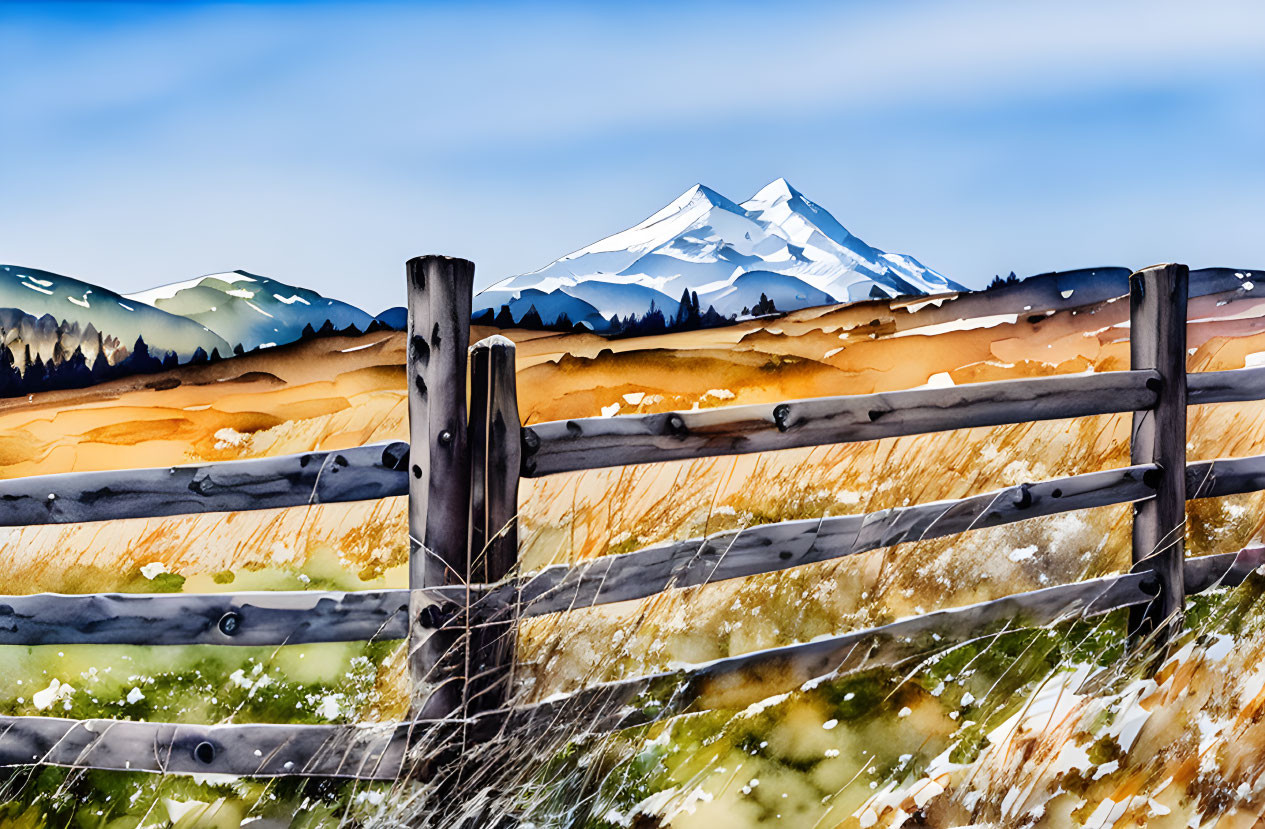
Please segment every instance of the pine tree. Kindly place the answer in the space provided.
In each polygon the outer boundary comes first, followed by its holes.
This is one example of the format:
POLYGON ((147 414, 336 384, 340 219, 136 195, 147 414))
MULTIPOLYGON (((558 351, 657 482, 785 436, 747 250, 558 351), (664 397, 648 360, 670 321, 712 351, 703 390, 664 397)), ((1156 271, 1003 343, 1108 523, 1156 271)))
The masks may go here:
POLYGON ((91 380, 94 383, 102 382, 110 378, 113 374, 113 368, 108 361, 103 348, 99 348, 93 362, 90 370, 91 380))
POLYGON ((545 327, 540 314, 535 305, 531 304, 527 312, 519 319, 518 324, 519 327, 531 330, 541 330, 545 327))
POLYGON ((0 397, 11 397, 20 393, 22 377, 17 367, 12 350, 6 345, 0 345, 0 397))

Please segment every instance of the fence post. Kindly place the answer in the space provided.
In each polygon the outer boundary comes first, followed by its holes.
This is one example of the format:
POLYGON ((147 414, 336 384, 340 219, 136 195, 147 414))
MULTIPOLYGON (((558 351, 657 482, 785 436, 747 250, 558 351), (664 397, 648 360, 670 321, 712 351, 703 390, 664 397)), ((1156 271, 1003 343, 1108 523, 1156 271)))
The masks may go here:
POLYGON ((466 407, 466 370, 474 264, 464 259, 426 255, 408 261, 408 343, 407 352, 410 453, 409 498, 410 582, 409 666, 414 717, 442 717, 461 708, 464 665, 460 650, 459 608, 454 605, 433 605, 421 591, 434 587, 468 583, 469 464, 466 407))
POLYGON ((1156 597, 1147 604, 1130 609, 1129 632, 1134 643, 1152 638, 1161 649, 1182 626, 1184 599, 1187 386, 1186 363, 1186 327, 1189 271, 1186 265, 1166 264, 1144 269, 1130 275, 1131 369, 1155 369, 1161 376, 1155 408, 1133 413, 1130 462, 1134 464, 1157 464, 1161 470, 1154 498, 1136 502, 1133 510, 1132 553, 1134 571, 1154 573, 1156 597))
MULTIPOLYGON (((516 567, 518 550, 517 520, 521 443, 521 426, 517 403, 514 342, 498 334, 478 342, 471 350, 470 440, 471 444, 471 580, 491 584, 511 574, 516 567)), ((499 707, 509 696, 515 652, 516 602, 512 600, 503 606, 483 608, 471 631, 469 678, 466 701, 468 714, 499 707)))

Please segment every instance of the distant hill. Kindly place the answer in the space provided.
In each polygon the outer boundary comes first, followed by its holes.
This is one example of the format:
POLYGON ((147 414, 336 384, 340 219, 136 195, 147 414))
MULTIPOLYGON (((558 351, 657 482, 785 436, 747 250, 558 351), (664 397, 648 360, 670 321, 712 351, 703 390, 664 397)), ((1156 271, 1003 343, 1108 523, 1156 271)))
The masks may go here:
POLYGON ((182 362, 191 359, 199 347, 208 354, 218 349, 221 355, 228 355, 233 348, 226 340, 199 322, 161 310, 97 285, 70 277, 37 269, 13 265, 0 265, 0 308, 15 309, 34 318, 49 316, 55 325, 65 322, 85 329, 90 325, 97 331, 115 338, 130 348, 142 336, 150 348, 162 353, 174 352, 182 362))
POLYGON ((127 298, 151 305, 163 311, 192 320, 216 333, 234 347, 239 345, 246 351, 295 341, 301 337, 306 325, 317 331, 328 323, 337 331, 353 327, 363 332, 374 320, 373 316, 352 305, 323 296, 315 291, 290 285, 270 278, 239 270, 233 272, 208 275, 131 294, 127 298))
POLYGON ((404 329, 407 314, 404 308, 392 308, 375 317, 351 305, 264 277, 243 272, 213 275, 125 296, 79 279, 23 266, 0 265, 0 398, 58 389, 80 388, 123 376, 151 373, 181 365, 207 363, 241 353, 335 333, 357 333, 381 328, 404 329))

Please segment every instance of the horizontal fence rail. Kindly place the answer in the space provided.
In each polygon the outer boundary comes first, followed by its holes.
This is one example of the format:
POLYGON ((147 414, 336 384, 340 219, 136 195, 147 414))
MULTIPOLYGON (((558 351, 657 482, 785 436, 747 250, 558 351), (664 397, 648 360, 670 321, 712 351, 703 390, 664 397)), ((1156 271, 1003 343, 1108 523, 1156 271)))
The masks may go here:
MULTIPOLYGON (((769 524, 652 546, 638 551, 605 556, 573 566, 560 564, 540 571, 524 580, 518 598, 524 616, 534 616, 588 606, 649 597, 665 590, 778 571, 914 541, 933 539, 1070 511, 1132 502, 1154 495, 1156 466, 1143 465, 1019 485, 954 501, 934 502, 867 513, 769 524)), ((513 595, 512 587, 499 588, 508 596, 513 595)))
MULTIPOLYGON (((181 774, 223 774, 250 776, 350 777, 365 780, 396 780, 402 772, 408 747, 426 739, 442 745, 446 733, 461 730, 482 738, 509 732, 526 735, 564 723, 581 724, 586 733, 601 733, 641 725, 689 712, 747 706, 740 692, 745 677, 756 677, 769 695, 787 692, 833 675, 899 664, 980 636, 963 637, 961 632, 1001 626, 984 634, 1092 616, 1151 601, 1154 587, 1149 573, 1125 573, 1017 594, 982 603, 934 612, 828 638, 735 656, 679 670, 602 684, 546 702, 483 713, 469 720, 451 719, 365 725, 180 725, 165 723, 0 716, 0 766, 46 765, 181 774)), ((1265 548, 1249 548, 1239 552, 1191 559, 1186 564, 1185 584, 1191 593, 1236 585, 1265 561, 1265 548)))
MULTIPOLYGON (((408 638, 409 589, 340 592, 316 591, 265 591, 216 594, 35 594, 23 596, 0 596, 0 645, 60 645, 83 644, 276 646, 326 642, 375 641, 408 638)), ((467 603, 468 587, 444 587, 419 591, 419 605, 447 606, 467 603)))
POLYGON ((402 771, 409 739, 430 726, 429 722, 353 725, 224 724, 207 726, 114 720, 76 720, 42 717, 0 716, 0 766, 50 765, 67 767, 177 774, 221 774, 264 777, 297 775, 395 781, 402 771))
POLYGON ((1251 367, 1247 368, 1218 371, 1187 373, 1188 393, 1188 405, 1194 405, 1234 402, 1251 402, 1265 399, 1265 367, 1251 367))
POLYGON ((1187 465, 1187 500, 1245 494, 1265 490, 1265 454, 1241 458, 1219 459, 1192 463, 1187 465))
MULTIPOLYGON (((536 616, 590 606, 650 597, 666 590, 779 571, 915 541, 926 540, 1078 510, 1134 502, 1154 495, 1156 465, 1141 465, 1019 485, 954 501, 933 502, 869 513, 776 523, 650 546, 633 552, 604 556, 574 565, 554 565, 523 578, 519 584, 496 587, 488 602, 501 605, 517 592, 523 616, 536 616)), ((1265 455, 1190 463, 1186 469, 1189 500, 1265 491, 1265 455)))
MULTIPOLYGON (((648 547, 637 551, 600 557, 577 565, 554 565, 506 584, 441 587, 424 590, 421 604, 464 605, 472 596, 483 609, 502 608, 516 602, 519 615, 529 617, 652 596, 664 591, 784 570, 910 542, 931 539, 1078 510, 1127 503, 1150 497, 1155 485, 1147 477, 1156 467, 1143 465, 1023 484, 954 501, 933 502, 869 513, 768 524, 648 547)), ((0 645, 81 644, 188 645, 209 644, 244 646, 397 639, 407 637, 408 589, 348 592, 283 591, 213 594, 111 594, 0 596, 0 645)), ((1265 455, 1191 463, 1186 470, 1190 500, 1265 491, 1265 455)))
POLYGON ((1152 408, 1158 399, 1159 373, 1147 370, 985 382, 938 389, 920 389, 728 407, 697 411, 585 418, 541 423, 523 429, 522 475, 534 477, 564 472, 681 459, 740 454, 1016 423, 1126 412, 1152 408))
MULTIPOLYGON (((592 686, 572 694, 507 712, 513 730, 527 733, 562 721, 581 725, 588 733, 603 733, 650 723, 686 713, 717 709, 740 709, 755 701, 742 691, 745 682, 754 681, 766 697, 797 690, 812 682, 847 673, 897 665, 941 651, 958 644, 1010 630, 1084 618, 1152 602, 1158 585, 1150 572, 1118 574, 1016 594, 973 605, 942 610, 828 638, 748 653, 678 670, 592 686)), ((1187 560, 1185 583, 1190 594, 1239 584, 1265 561, 1265 548, 1250 548, 1237 552, 1187 560)))
POLYGON ((191 645, 200 644, 248 646, 406 638, 409 595, 407 590, 345 592, 276 591, 230 594, 45 594, 0 597, 0 645, 73 644, 191 645))
POLYGON ((408 443, 390 441, 342 450, 316 451, 276 457, 142 469, 66 473, 0 480, 0 526, 41 525, 279 508, 376 499, 407 494, 408 443))

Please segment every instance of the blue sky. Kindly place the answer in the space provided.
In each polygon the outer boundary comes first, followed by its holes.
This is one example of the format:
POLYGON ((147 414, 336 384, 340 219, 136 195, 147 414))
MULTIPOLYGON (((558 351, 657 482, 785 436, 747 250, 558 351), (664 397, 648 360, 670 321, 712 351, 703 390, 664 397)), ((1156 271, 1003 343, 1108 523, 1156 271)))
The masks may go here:
POLYGON ((451 253, 476 260, 479 286, 536 267, 643 218, 698 181, 740 200, 782 175, 871 245, 907 253, 965 285, 980 286, 998 272, 1030 273, 1098 264, 1146 265, 1158 261, 1265 268, 1265 4, 1070 2, 1055 3, 655 3, 634 5, 487 3, 0 4, 0 260, 65 273, 125 292, 237 267, 301 284, 374 310, 403 302, 403 260, 423 252, 451 253))

